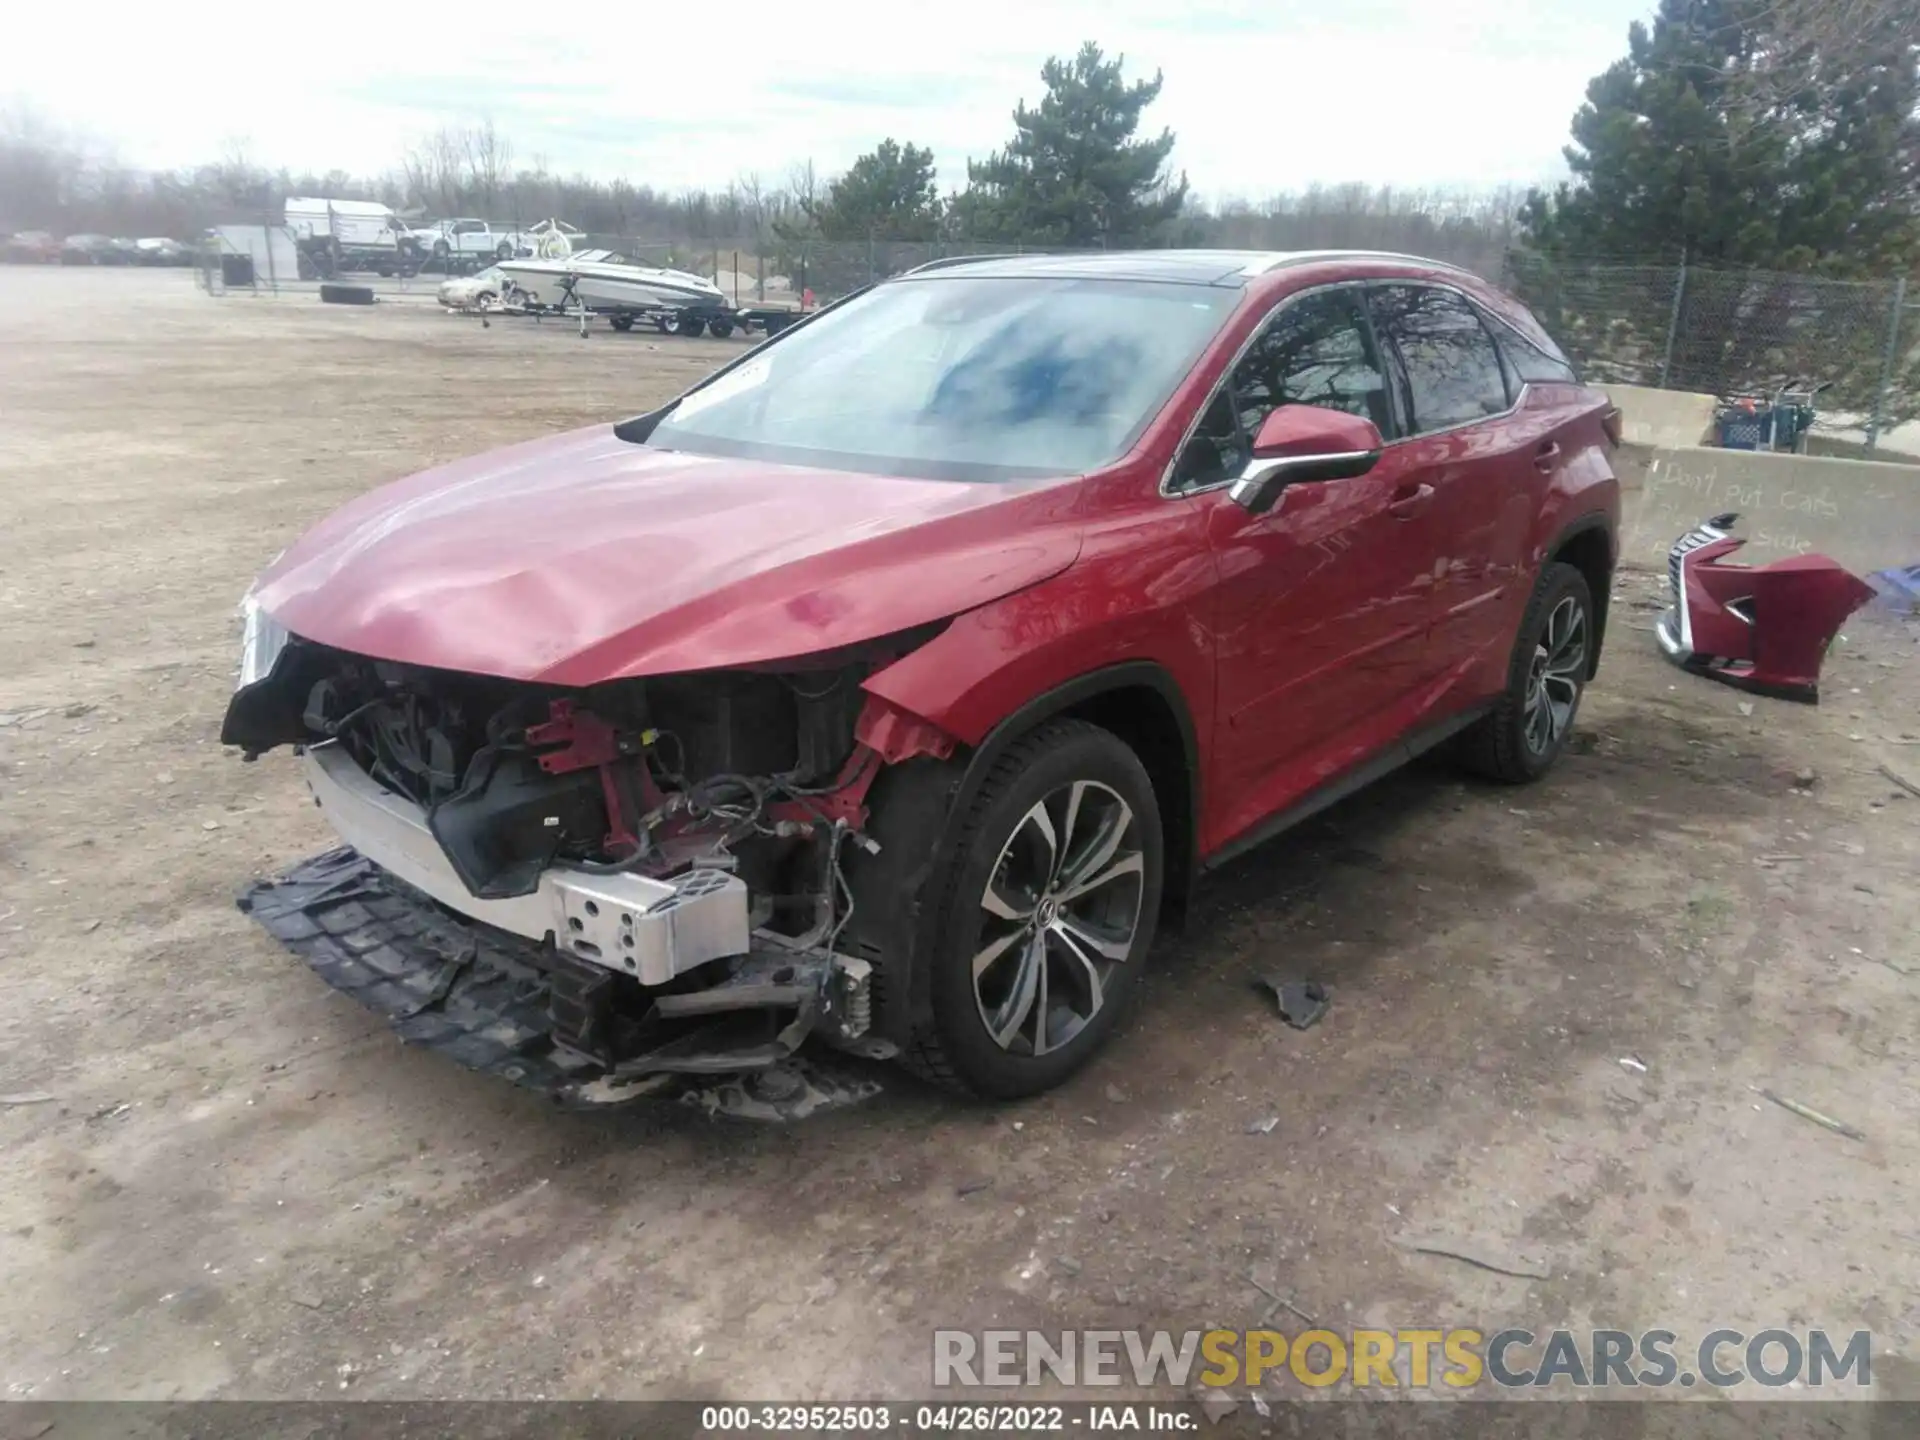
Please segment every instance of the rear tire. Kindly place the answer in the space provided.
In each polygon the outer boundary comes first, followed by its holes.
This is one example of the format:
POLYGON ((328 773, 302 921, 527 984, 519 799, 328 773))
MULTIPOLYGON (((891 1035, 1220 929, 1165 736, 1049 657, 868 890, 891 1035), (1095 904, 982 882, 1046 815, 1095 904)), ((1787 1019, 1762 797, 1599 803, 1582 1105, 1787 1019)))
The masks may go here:
POLYGON ((917 950, 930 968, 931 1024, 915 1033, 902 1058, 909 1068, 938 1084, 984 1098, 1011 1099, 1051 1089, 1080 1068, 1101 1047, 1125 1014, 1152 943, 1163 884, 1165 843, 1152 783, 1137 756, 1113 734, 1082 721, 1050 722, 1012 744, 994 766, 960 823, 953 853, 917 950))
POLYGON ((1572 565, 1553 561, 1544 568, 1521 622, 1509 665, 1507 685, 1493 709, 1459 737, 1454 754, 1468 769, 1504 784, 1528 783, 1542 777, 1565 749, 1589 675, 1596 633, 1592 598, 1584 575, 1572 565))

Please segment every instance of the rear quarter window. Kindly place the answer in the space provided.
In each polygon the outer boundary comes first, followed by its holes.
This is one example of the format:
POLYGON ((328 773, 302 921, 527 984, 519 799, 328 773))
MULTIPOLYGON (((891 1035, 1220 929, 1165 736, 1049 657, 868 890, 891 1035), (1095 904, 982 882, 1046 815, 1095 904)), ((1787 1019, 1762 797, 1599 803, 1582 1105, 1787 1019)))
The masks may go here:
POLYGON ((1577 375, 1571 363, 1542 332, 1539 343, 1528 337, 1499 317, 1493 315, 1489 320, 1489 327, 1501 352, 1503 364, 1509 373, 1509 382, 1577 384, 1577 375))

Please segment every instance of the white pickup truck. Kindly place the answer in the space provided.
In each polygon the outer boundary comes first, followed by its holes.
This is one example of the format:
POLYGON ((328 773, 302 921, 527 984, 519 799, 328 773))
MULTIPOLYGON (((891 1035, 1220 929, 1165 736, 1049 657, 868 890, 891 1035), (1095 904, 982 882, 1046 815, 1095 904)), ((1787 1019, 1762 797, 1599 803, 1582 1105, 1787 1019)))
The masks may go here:
POLYGON ((553 219, 525 229, 497 227, 484 220, 464 217, 439 220, 409 233, 408 239, 424 256, 443 263, 466 261, 489 263, 527 255, 546 254, 558 242, 557 254, 565 254, 574 241, 585 238, 577 230, 553 219))
POLYGON ((520 240, 519 231, 499 230, 483 220, 472 218, 442 219, 410 233, 426 254, 441 260, 451 257, 494 260, 512 258, 517 252, 520 240))

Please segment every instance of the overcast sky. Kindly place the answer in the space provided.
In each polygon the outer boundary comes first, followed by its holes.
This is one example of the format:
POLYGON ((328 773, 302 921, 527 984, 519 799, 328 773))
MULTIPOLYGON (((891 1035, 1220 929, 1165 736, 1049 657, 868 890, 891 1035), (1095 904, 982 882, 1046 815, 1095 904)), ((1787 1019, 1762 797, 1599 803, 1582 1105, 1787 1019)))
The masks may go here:
POLYGON ((489 114, 514 145, 516 160, 664 187, 717 186, 752 171, 776 183, 800 160, 833 173, 886 135, 932 147, 945 189, 965 181, 965 162, 1005 142, 1015 102, 1040 97, 1039 64, 1091 38, 1126 57, 1130 75, 1165 71, 1165 90, 1147 120, 1177 132, 1176 158, 1203 197, 1261 197, 1318 181, 1480 186, 1551 178, 1587 80, 1624 51, 1627 25, 1650 0, 1422 0, 985 0, 923 8, 888 0, 512 2, 407 0, 375 8, 274 4, 196 10, 136 1, 26 3, 11 13, 0 50, 0 98, 93 133, 127 163, 168 168, 216 157, 243 140, 253 160, 275 168, 377 172, 392 167, 409 142, 440 124, 489 114))

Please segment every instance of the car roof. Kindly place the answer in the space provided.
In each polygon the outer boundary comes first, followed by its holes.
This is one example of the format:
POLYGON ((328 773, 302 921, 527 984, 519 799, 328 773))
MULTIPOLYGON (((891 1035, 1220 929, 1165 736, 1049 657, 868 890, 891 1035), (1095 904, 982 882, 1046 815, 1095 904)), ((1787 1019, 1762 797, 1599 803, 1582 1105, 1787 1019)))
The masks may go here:
POLYGON ((1069 277, 1168 282, 1242 288, 1265 275, 1300 266, 1339 262, 1380 262, 1459 274, 1469 273, 1445 262, 1409 255, 1359 250, 1261 251, 1183 249, 1085 252, 1069 254, 1033 254, 944 257, 904 273, 909 277, 946 273, 995 278, 1069 277))

